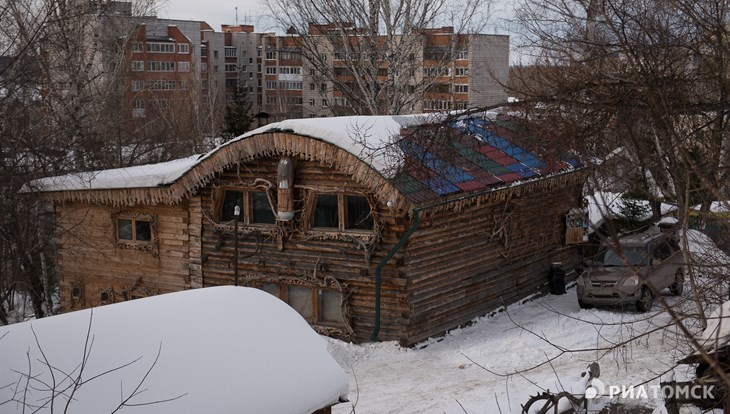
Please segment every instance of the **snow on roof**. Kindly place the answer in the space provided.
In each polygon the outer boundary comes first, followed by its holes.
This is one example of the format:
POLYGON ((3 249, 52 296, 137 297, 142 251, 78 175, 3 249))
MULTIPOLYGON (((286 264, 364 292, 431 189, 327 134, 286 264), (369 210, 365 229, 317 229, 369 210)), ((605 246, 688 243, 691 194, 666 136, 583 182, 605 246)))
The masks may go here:
POLYGON ((179 178, 187 171, 199 162, 200 154, 189 157, 155 164, 150 164, 131 167, 70 174, 62 176, 50 177, 35 180, 25 186, 22 191, 62 191, 85 190, 117 189, 124 188, 145 188, 169 185, 179 178))
POLYGON ((707 327, 703 332, 700 339, 700 343, 705 349, 709 351, 727 346, 730 342, 730 301, 727 301, 713 311, 707 319, 707 327))
POLYGON ((76 413, 112 412, 122 399, 134 394, 127 403, 136 413, 187 412, 309 413, 338 402, 348 392, 348 380, 343 370, 329 354, 326 341, 316 333, 296 311, 275 297, 257 289, 227 286, 189 290, 94 308, 13 325, 0 327, 0 409, 3 413, 23 412, 22 401, 34 407, 45 405, 39 412, 51 412, 48 387, 55 381, 57 394, 54 403, 56 411, 66 404, 66 396, 71 395, 72 379, 80 375, 83 381, 70 404, 70 411, 76 413), (81 372, 88 326, 91 325, 85 364, 81 372), (144 403, 170 400, 149 406, 144 403), (49 366, 53 366, 53 378, 49 372, 49 366))
MULTIPOLYGON (((713 201, 710 205, 710 212, 717 214, 726 214, 730 213, 729 204, 730 206, 730 201, 713 201)), ((697 211, 701 211, 701 205, 699 204, 692 207, 692 210, 697 211)))
MULTIPOLYGON (((443 121, 447 116, 442 113, 431 113, 427 114, 403 115, 357 116, 297 119, 285 120, 280 122, 269 124, 249 132, 223 144, 222 147, 252 136, 270 132, 286 132, 318 139, 332 144, 356 156, 385 176, 389 175, 393 166, 389 163, 383 148, 394 142, 404 128, 443 121)), ((215 149, 200 160, 205 159, 218 149, 215 149)))
POLYGON ((401 129, 426 123, 434 123, 445 119, 445 114, 433 113, 431 114, 388 116, 354 116, 323 118, 293 119, 266 125, 231 140, 219 146, 208 153, 162 163, 115 169, 72 174, 35 180, 25 187, 23 191, 51 191, 95 190, 129 188, 145 188, 169 185, 177 180, 193 167, 211 156, 220 149, 255 135, 281 131, 310 137, 330 143, 356 156, 385 176, 391 172, 393 166, 388 161, 387 152, 382 149, 401 133, 401 129))

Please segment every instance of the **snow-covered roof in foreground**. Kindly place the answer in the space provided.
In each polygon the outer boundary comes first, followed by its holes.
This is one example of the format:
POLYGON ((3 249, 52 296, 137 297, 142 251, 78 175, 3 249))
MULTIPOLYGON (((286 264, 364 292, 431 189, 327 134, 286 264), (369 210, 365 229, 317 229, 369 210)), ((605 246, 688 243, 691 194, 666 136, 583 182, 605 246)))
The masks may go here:
POLYGON ((256 289, 229 286, 189 290, 99 307, 92 310, 84 310, 0 328, 0 400, 2 413, 23 412, 22 404, 7 400, 23 401, 34 408, 46 404, 39 412, 51 412, 49 387, 56 382, 55 410, 61 411, 72 392, 72 380, 80 376, 82 382, 70 404, 70 412, 79 413, 111 412, 126 398, 133 395, 126 403, 137 413, 184 412, 193 413, 309 413, 338 402, 348 391, 348 380, 343 370, 329 354, 326 341, 316 333, 296 311, 275 297, 256 289), (91 329, 83 367, 87 328, 91 329), (170 401, 149 405, 144 403, 164 400, 170 401), (53 379, 48 367, 53 366, 53 379))
POLYGON ((249 132, 223 144, 208 153, 162 163, 44 178, 32 182, 24 190, 57 191, 94 190, 129 188, 149 188, 169 185, 179 179, 189 170, 214 154, 219 149, 255 135, 281 131, 310 137, 330 143, 356 156, 384 175, 388 175, 389 165, 384 147, 400 134, 401 129, 427 123, 434 123, 446 119, 444 114, 434 113, 431 114, 387 116, 356 116, 321 118, 295 119, 269 124, 249 132))

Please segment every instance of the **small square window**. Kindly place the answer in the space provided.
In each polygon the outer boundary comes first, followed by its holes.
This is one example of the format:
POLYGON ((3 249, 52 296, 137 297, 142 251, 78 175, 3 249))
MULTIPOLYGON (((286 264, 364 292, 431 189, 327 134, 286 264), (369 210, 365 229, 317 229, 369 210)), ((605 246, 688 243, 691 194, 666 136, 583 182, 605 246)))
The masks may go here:
POLYGON ((118 219, 118 238, 122 240, 133 240, 133 221, 130 219, 118 219))
POLYGON ((312 289, 307 287, 295 286, 288 286, 288 303, 293 308, 304 318, 311 321, 313 317, 313 308, 312 289))
POLYGON ((370 206, 366 197, 361 196, 345 195, 345 204, 347 217, 345 224, 345 229, 370 230, 373 228, 373 219, 371 215, 370 206))
MULTIPOLYGON (((243 196, 242 192, 238 191, 229 191, 231 190, 225 192, 224 198, 221 209, 220 214, 221 221, 231 221, 235 219, 234 211, 237 204, 241 209, 243 205, 243 196)), ((242 219, 243 213, 241 210, 238 220, 241 221, 242 219)))
POLYGON ((250 223, 258 223, 275 224, 275 217, 270 205, 267 195, 263 192, 250 192, 249 195, 250 219, 250 223))
POLYGON ((152 240, 152 223, 149 219, 131 218, 133 217, 118 218, 116 221, 117 225, 117 240, 148 242, 152 240))
POLYGON ((145 221, 135 220, 135 239, 138 241, 151 241, 151 224, 149 221, 145 221))
POLYGON ((320 291, 320 303, 321 309, 319 318, 321 322, 330 323, 343 324, 344 322, 341 300, 342 302, 342 294, 336 291, 327 289, 320 291))
POLYGON ((336 195, 323 194, 317 196, 316 204, 314 214, 314 218, 313 227, 332 228, 339 228, 338 213, 338 196, 336 195))

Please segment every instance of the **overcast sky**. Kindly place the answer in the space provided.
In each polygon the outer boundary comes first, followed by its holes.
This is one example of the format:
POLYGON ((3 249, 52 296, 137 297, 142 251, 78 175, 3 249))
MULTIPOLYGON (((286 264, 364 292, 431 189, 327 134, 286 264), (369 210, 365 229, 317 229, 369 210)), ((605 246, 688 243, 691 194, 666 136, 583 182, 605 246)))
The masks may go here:
POLYGON ((187 20, 202 20, 207 22, 216 30, 220 30, 220 24, 230 24, 232 25, 236 23, 236 6, 238 9, 238 22, 241 24, 253 24, 257 26, 255 30, 260 31, 272 30, 270 27, 263 27, 259 28, 259 17, 265 15, 267 11, 266 4, 258 0, 211 0, 205 1, 183 0, 169 0, 159 2, 161 5, 157 16, 165 18, 187 20))

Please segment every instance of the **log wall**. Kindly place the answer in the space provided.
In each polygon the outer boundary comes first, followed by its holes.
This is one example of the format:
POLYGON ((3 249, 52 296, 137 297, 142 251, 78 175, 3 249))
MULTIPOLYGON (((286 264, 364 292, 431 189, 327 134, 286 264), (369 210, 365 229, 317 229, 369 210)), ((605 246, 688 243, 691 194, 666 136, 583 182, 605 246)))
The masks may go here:
POLYGON ((66 311, 95 306, 161 293, 172 292, 190 288, 188 203, 178 205, 123 209, 106 206, 92 206, 80 203, 67 203, 56 206, 58 228, 58 256, 57 260, 62 311, 66 311), (150 215, 154 217, 154 231, 158 242, 154 247, 143 249, 120 247, 116 237, 115 214, 124 213, 150 215))
POLYGON ((580 257, 576 248, 565 247, 565 214, 576 205, 581 193, 580 182, 565 187, 522 192, 520 196, 504 201, 466 205, 459 213, 443 210, 430 214, 425 210, 419 227, 406 245, 405 268, 408 278, 410 320, 404 343, 411 344, 467 322, 504 304, 509 304, 546 288, 551 262, 562 261, 566 268, 578 263, 580 257))
MULTIPOLYGON (((272 225, 241 225, 239 229, 239 285, 261 287, 269 283, 331 288, 342 291, 345 302, 345 310, 350 327, 312 324, 320 332, 359 341, 367 340, 373 328, 374 314, 374 272, 377 264, 404 232, 404 217, 399 217, 386 206, 376 200, 372 189, 356 182, 353 177, 325 164, 294 157, 295 167, 293 176, 295 216, 291 223, 272 225), (377 231, 373 232, 323 231, 308 229, 309 213, 313 207, 313 196, 316 192, 362 194, 367 196, 373 205, 377 231)), ((202 278, 204 286, 234 284, 234 224, 221 222, 218 218, 223 189, 250 189, 257 178, 260 192, 267 182, 274 185, 271 195, 275 197, 276 174, 279 157, 266 157, 244 162, 238 167, 229 169, 215 177, 212 184, 200 190, 202 213, 202 278)), ((406 280, 401 270, 402 256, 397 256, 383 269, 382 316, 380 339, 400 339, 404 334, 403 316, 407 311, 406 280)))

